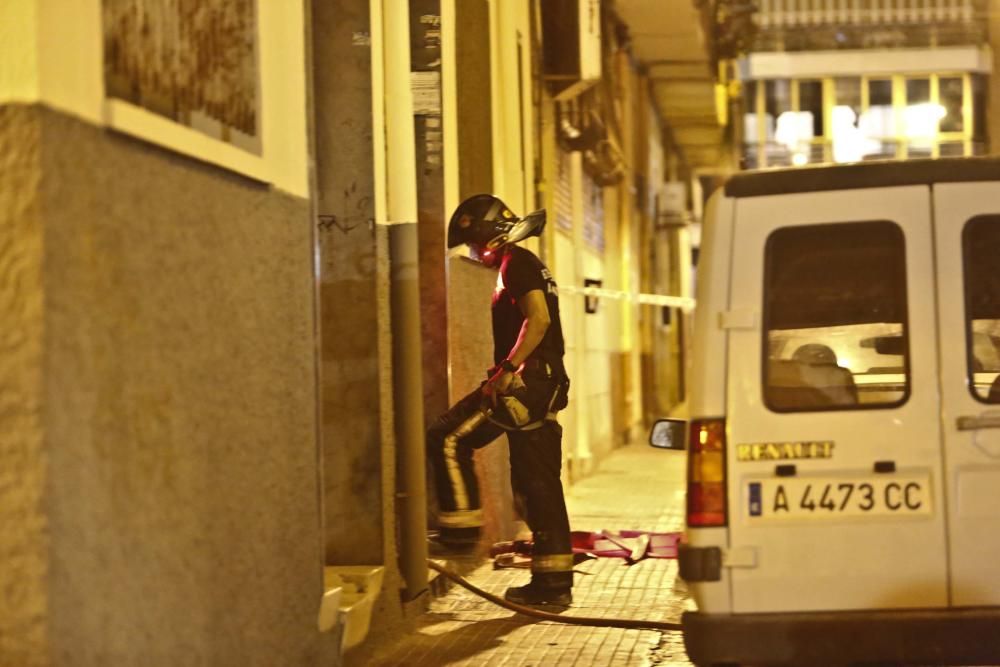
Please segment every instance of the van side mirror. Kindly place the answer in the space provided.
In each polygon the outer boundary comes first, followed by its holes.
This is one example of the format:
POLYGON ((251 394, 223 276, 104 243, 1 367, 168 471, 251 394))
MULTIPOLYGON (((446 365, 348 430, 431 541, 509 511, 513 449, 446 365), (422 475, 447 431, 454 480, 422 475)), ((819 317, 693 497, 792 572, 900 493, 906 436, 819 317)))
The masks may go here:
POLYGON ((686 437, 687 424, 686 420, 672 419, 660 419, 655 422, 650 432, 649 443, 652 447, 667 449, 684 450, 686 447, 685 441, 686 437))

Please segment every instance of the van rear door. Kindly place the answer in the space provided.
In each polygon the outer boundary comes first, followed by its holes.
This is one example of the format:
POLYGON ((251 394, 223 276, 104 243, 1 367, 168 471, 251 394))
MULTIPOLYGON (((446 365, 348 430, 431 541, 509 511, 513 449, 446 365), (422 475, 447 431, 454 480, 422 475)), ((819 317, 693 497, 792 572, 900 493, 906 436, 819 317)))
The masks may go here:
POLYGON ((951 602, 957 606, 1000 605, 1000 535, 996 529, 1000 518, 1000 379, 1000 252, 1000 184, 994 183, 937 184, 934 188, 940 336, 942 411, 948 503, 951 602))
POLYGON ((938 384, 930 189, 926 185, 751 197, 737 200, 729 312, 722 323, 729 328, 727 410, 728 515, 733 611, 743 613, 947 606, 947 576, 938 384))

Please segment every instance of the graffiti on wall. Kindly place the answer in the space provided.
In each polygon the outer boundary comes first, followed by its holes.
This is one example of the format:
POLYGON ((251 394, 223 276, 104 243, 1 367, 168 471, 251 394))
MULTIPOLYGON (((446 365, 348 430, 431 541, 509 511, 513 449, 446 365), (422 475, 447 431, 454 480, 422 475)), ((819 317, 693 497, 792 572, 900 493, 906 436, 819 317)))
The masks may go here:
POLYGON ((258 59, 256 0, 102 0, 104 75, 107 96, 125 101, 248 151, 260 154, 260 79, 258 59))

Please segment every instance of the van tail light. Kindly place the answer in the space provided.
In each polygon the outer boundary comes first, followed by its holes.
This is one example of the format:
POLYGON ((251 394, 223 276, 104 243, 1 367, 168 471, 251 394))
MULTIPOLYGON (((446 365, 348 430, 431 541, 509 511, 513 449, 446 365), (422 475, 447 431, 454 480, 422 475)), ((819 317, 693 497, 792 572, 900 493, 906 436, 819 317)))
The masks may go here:
POLYGON ((691 527, 718 527, 727 525, 727 504, 725 420, 721 418, 691 420, 689 431, 687 505, 687 524, 691 527))

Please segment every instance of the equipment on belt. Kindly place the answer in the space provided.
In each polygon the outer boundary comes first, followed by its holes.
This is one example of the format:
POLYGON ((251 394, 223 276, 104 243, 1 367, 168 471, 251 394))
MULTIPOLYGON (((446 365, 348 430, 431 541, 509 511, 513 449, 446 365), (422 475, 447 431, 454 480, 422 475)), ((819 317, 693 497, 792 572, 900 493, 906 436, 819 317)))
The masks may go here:
MULTIPOLYGON (((555 419, 555 413, 565 407, 569 384, 568 378, 562 380, 555 385, 551 394, 540 396, 526 385, 520 375, 515 373, 513 381, 504 394, 497 394, 495 402, 492 396, 484 395, 480 410, 487 420, 509 431, 524 431, 537 429, 542 426, 547 419, 555 419)), ((534 359, 525 363, 543 366, 549 375, 553 372, 549 365, 534 359)), ((491 376, 499 368, 503 368, 503 364, 487 371, 487 376, 491 376)))
POLYGON ((492 396, 484 395, 481 410, 488 420, 506 430, 529 430, 539 427, 544 419, 533 418, 531 411, 528 406, 527 387, 519 376, 515 374, 511 385, 507 392, 497 395, 495 405, 492 396))

